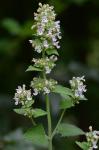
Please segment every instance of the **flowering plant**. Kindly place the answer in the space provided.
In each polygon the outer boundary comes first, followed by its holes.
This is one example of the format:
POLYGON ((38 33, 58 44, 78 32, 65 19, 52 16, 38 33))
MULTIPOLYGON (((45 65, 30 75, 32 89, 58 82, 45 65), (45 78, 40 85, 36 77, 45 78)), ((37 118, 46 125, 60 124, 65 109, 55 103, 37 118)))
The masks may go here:
POLYGON ((55 13, 52 6, 50 6, 47 4, 41 5, 43 4, 39 3, 39 7, 36 14, 35 12, 34 15, 34 23, 32 27, 31 26, 32 34, 32 40, 29 40, 33 47, 35 52, 39 53, 40 57, 41 58, 33 58, 32 62, 34 63, 25 71, 36 71, 40 73, 38 77, 34 77, 30 85, 31 89, 27 90, 24 84, 21 88, 21 86, 18 86, 14 97, 15 103, 15 105, 20 105, 20 108, 13 110, 17 113, 25 116, 31 119, 31 120, 33 124, 33 128, 29 129, 25 134, 25 138, 30 140, 31 141, 36 145, 42 146, 44 147, 48 147, 49 150, 53 150, 53 138, 56 134, 60 134, 62 137, 69 136, 85 135, 87 140, 87 142, 76 142, 78 146, 84 150, 91 150, 95 148, 96 149, 97 148, 97 144, 99 137, 99 131, 92 131, 92 127, 89 127, 90 131, 90 132, 86 133, 79 128, 74 125, 73 125, 66 123, 61 123, 65 112, 68 109, 75 106, 77 104, 82 100, 86 100, 84 94, 86 91, 86 85, 84 85, 85 80, 84 76, 80 77, 73 77, 70 81, 70 88, 68 88, 58 84, 58 82, 53 79, 48 78, 48 76, 47 76, 55 66, 55 62, 57 61, 59 54, 57 50, 58 49, 60 48, 59 41, 61 39, 60 22, 61 21, 55 21, 56 14, 55 13), (52 124, 51 114, 50 103, 49 94, 53 92, 61 96, 60 109, 62 113, 56 126, 53 131, 52 124), (36 95, 41 94, 41 93, 44 95, 45 99, 46 106, 46 110, 42 110, 41 108, 33 108, 34 100, 36 95), (48 126, 48 130, 47 133, 45 131, 42 125, 38 125, 35 121, 35 118, 47 115, 48 126))

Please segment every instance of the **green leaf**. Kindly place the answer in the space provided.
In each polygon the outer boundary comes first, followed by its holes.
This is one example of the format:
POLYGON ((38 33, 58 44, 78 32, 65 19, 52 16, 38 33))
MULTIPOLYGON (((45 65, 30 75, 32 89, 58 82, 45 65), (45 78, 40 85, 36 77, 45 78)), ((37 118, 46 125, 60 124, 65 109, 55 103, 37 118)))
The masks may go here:
POLYGON ((25 108, 22 108, 18 109, 14 109, 14 110, 17 114, 24 115, 25 114, 27 109, 25 108))
POLYGON ((68 100, 69 96, 73 97, 74 99, 74 96, 71 89, 65 87, 61 85, 57 85, 56 84, 55 89, 53 92, 60 94, 62 97, 68 100))
POLYGON ((40 126, 35 126, 35 127, 28 130, 24 135, 25 139, 26 139, 33 142, 33 144, 38 145, 36 146, 40 146, 47 147, 48 143, 48 140, 43 127, 42 125, 38 125, 40 126))
POLYGON ((60 109, 66 109, 70 108, 74 106, 73 102, 70 98, 70 100, 62 100, 60 103, 60 109))
POLYGON ((76 144, 82 149, 85 150, 89 150, 90 146, 87 142, 78 142, 77 140, 76 144))
POLYGON ((61 123, 57 130, 57 132, 59 135, 60 133, 62 137, 71 136, 76 136, 85 134, 82 130, 74 125, 62 123, 62 125, 61 123))
POLYGON ((31 65, 30 65, 26 71, 43 71, 39 68, 35 67, 31 65))
POLYGON ((58 56, 59 56, 59 54, 57 50, 55 49, 47 49, 46 51, 47 55, 51 55, 54 54, 58 56))
POLYGON ((35 118, 46 115, 47 113, 47 112, 41 109, 34 109, 33 112, 33 117, 35 118))
POLYGON ((31 101, 26 101, 26 106, 28 107, 32 106, 33 103, 34 105, 34 100, 29 100, 31 101))
POLYGON ((17 21, 12 19, 6 18, 8 19, 4 19, 2 22, 3 27, 7 30, 12 34, 17 35, 19 35, 21 30, 21 27, 17 21))

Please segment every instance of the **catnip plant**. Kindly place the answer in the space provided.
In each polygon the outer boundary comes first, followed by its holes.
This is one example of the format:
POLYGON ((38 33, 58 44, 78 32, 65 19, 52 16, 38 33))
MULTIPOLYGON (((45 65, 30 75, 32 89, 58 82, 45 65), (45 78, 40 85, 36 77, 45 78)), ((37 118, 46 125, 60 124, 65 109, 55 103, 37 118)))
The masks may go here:
POLYGON ((25 85, 19 86, 16 90, 15 97, 14 95, 15 105, 19 105, 18 109, 14 109, 15 112, 29 118, 31 121, 33 125, 33 127, 26 132, 24 136, 27 139, 31 141, 36 145, 46 147, 49 149, 47 150, 52 150, 53 148, 53 144, 52 144, 54 136, 57 134, 61 135, 63 137, 85 135, 87 141, 83 142, 79 142, 77 141, 76 143, 81 149, 86 150, 91 150, 96 149, 98 148, 97 143, 99 139, 99 131, 94 131, 92 130, 92 126, 89 127, 89 132, 86 133, 79 128, 74 125, 62 122, 63 117, 65 112, 70 108, 75 106, 75 105, 80 103, 81 100, 87 100, 84 95, 86 91, 85 78, 84 76, 80 77, 74 77, 69 81, 70 85, 70 88, 65 87, 59 84, 56 80, 52 79, 48 76, 52 70, 56 65, 56 61, 57 61, 59 56, 58 49, 60 49, 60 45, 59 42, 62 37, 61 36, 60 25, 60 21, 56 21, 56 15, 53 6, 49 6, 48 4, 41 5, 43 4, 39 3, 39 8, 38 8, 36 13, 34 13, 34 23, 32 27, 31 28, 32 40, 29 40, 35 52, 39 54, 39 57, 35 58, 32 59, 32 65, 30 65, 26 71, 34 71, 38 72, 38 76, 33 78, 30 84, 30 89, 27 89, 25 85), (52 124, 53 126, 52 120, 49 95, 51 93, 55 93, 60 95, 61 99, 59 107, 61 114, 55 128, 53 130, 52 124), (39 105, 39 108, 34 108, 33 106, 35 102, 35 98, 38 94, 42 94, 45 100, 45 102, 46 110, 42 110, 39 105), (39 117, 43 117, 44 116, 48 117, 47 118, 48 125, 46 133, 45 130, 42 125, 40 125, 34 120, 39 117))

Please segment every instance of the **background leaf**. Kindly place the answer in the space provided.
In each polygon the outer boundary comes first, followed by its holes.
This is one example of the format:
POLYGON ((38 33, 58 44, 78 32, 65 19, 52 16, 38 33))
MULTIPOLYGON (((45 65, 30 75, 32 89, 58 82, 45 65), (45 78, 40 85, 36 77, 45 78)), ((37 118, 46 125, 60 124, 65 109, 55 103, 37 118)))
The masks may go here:
POLYGON ((2 22, 2 26, 10 33, 14 35, 16 35, 20 34, 21 28, 21 27, 17 21, 12 19, 6 18, 8 19, 4 19, 2 22))

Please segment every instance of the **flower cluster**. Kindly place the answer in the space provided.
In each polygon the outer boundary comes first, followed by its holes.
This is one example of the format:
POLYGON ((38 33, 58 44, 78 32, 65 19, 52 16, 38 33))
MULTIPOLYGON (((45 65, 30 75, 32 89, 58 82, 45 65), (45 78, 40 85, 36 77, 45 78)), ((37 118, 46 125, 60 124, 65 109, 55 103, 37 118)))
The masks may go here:
POLYGON ((27 102, 32 100, 31 90, 26 90, 25 87, 24 83, 22 87, 20 86, 19 85, 17 90, 16 88, 16 92, 14 97, 15 103, 15 105, 21 104, 24 105, 27 103, 29 103, 27 102))
POLYGON ((99 139, 99 131, 94 130, 93 132, 92 127, 91 125, 89 128, 90 132, 87 132, 86 135, 87 141, 90 147, 89 150, 97 149, 98 148, 97 143, 99 139))
POLYGON ((80 100, 81 99, 85 99, 84 94, 85 91, 86 93, 86 84, 85 86, 83 82, 85 82, 84 76, 80 77, 73 77, 71 81, 70 79, 70 82, 71 88, 74 93, 76 99, 80 100))
POLYGON ((31 86, 34 90, 33 96, 34 95, 38 95, 38 93, 43 92, 44 94, 48 94, 52 91, 54 90, 55 86, 57 83, 58 82, 52 79, 48 79, 50 80, 39 78, 41 77, 37 78, 36 77, 32 79, 34 80, 32 81, 31 82, 31 86))
POLYGON ((55 48, 59 49, 60 48, 59 43, 59 39, 61 39, 60 25, 60 21, 55 21, 55 17, 56 15, 53 9, 53 7, 51 7, 47 4, 41 5, 43 4, 39 3, 39 7, 36 14, 35 12, 34 15, 34 21, 35 21, 33 26, 30 28, 32 29, 34 34, 33 35, 39 38, 31 40, 29 40, 32 45, 37 52, 40 53, 42 52, 42 50, 52 49, 55 48))
POLYGON ((53 55, 49 58, 47 56, 46 58, 36 59, 34 57, 32 61, 34 62, 34 66, 41 69, 44 69, 46 74, 49 74, 53 68, 56 64, 54 63, 57 59, 57 57, 53 55))

